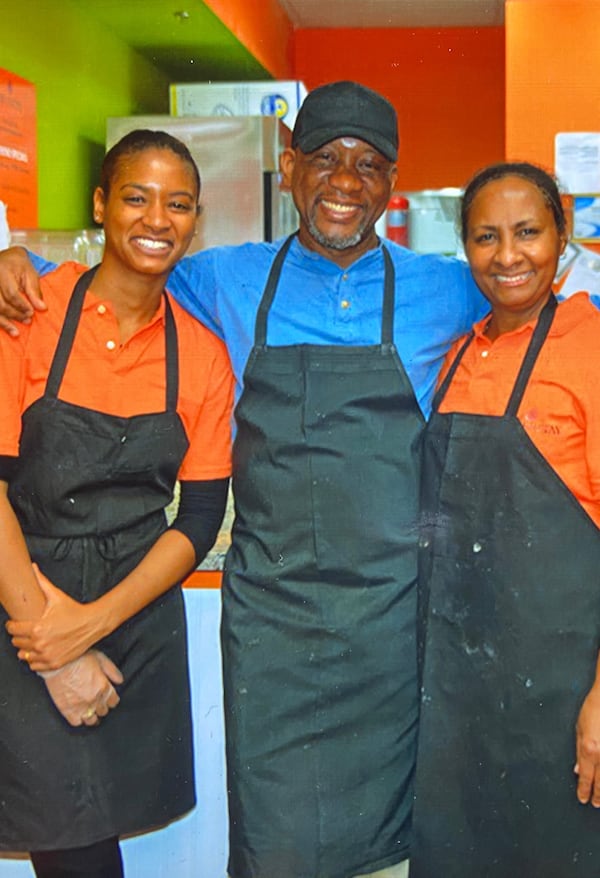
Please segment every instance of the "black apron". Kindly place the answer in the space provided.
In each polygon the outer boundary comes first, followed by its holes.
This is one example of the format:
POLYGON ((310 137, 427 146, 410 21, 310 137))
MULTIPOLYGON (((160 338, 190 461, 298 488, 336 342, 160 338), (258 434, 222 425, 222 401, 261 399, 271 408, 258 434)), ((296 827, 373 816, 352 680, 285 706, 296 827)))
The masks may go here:
MULTIPOLYGON (((195 804, 185 621, 181 588, 173 588, 97 645, 124 673, 120 704, 94 728, 68 726, 49 699, 43 680, 18 660, 3 625, 7 615, 1 610, 0 652, 0 849, 27 851, 85 846, 103 838, 155 827, 183 814, 195 804)), ((178 361, 176 328, 168 300, 166 304, 166 411, 123 419, 60 401, 58 393, 77 327, 86 290, 94 272, 88 272, 78 282, 71 299, 43 397, 32 404, 23 415, 18 471, 9 485, 9 497, 23 529, 32 558, 55 584, 80 602, 92 601, 113 586, 135 567, 166 527, 164 513, 188 442, 176 408, 178 389, 178 361)))
MULTIPOLYGON (((422 541, 420 608, 423 678, 411 878, 596 878, 600 873, 600 814, 590 806, 582 806, 576 800, 575 727, 579 709, 593 681, 600 640, 600 534, 598 528, 531 441, 516 416, 522 397, 551 323, 556 303, 553 296, 539 319, 504 416, 494 417, 463 414, 434 414, 424 435, 423 508, 427 528, 422 541)), ((433 404, 435 409, 452 380, 461 352, 433 404)))
POLYGON ((268 316, 290 240, 275 258, 256 320, 255 342, 244 376, 244 390, 236 410, 237 434, 234 446, 234 491, 236 515, 224 579, 222 636, 231 842, 229 868, 230 878, 342 878, 395 863, 407 856, 418 701, 416 675, 416 578, 419 441, 424 421, 393 343, 394 271, 388 252, 383 250, 386 268, 381 343, 370 346, 266 345, 268 316))

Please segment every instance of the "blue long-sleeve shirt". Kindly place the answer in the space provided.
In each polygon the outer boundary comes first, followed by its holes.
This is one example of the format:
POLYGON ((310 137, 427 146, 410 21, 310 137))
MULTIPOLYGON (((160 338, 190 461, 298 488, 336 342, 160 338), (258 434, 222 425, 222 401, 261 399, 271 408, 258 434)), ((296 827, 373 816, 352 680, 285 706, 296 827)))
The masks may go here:
MULTIPOLYGON (((349 267, 344 268, 305 247, 295 238, 285 261, 279 286, 268 319, 267 343, 271 345, 310 344, 368 345, 378 343, 381 336, 384 267, 381 246, 371 249, 349 267)), ((467 331, 490 308, 474 283, 467 265, 459 260, 416 253, 386 241, 395 268, 396 284, 394 340, 424 415, 428 417, 438 372, 445 354, 452 342, 467 331)), ((253 342, 256 314, 275 253, 282 246, 280 242, 214 248, 185 257, 174 269, 168 281, 168 289, 180 303, 226 342, 236 379, 238 399, 243 385, 243 374, 253 342)), ((54 266, 37 257, 32 257, 35 267, 43 272, 54 266)))

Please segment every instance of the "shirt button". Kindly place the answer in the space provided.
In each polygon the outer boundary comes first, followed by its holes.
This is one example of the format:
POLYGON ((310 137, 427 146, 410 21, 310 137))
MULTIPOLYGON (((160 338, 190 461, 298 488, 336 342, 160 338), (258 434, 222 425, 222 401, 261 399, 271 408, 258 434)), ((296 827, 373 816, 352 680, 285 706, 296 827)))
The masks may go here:
POLYGON ((111 351, 115 349, 116 347, 116 343, 114 340, 110 340, 106 342, 106 348, 111 351))
POLYGON ((344 281, 348 280, 348 274, 346 273, 345 272, 342 276, 342 280, 344 281))
POLYGON ((487 358, 489 354, 489 351, 487 350, 483 350, 481 354, 481 355, 483 358, 487 358))
POLYGON ((341 305, 342 309, 346 309, 350 307, 350 301, 344 299, 344 300, 341 301, 341 305))
POLYGON ((106 306, 104 304, 100 304, 97 308, 97 313, 101 315, 105 314, 107 310, 106 306))

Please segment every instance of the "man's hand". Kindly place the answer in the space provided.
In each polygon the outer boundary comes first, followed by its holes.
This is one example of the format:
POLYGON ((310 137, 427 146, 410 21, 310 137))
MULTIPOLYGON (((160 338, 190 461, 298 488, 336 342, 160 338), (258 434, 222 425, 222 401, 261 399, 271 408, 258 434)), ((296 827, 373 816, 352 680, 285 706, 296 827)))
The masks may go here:
POLYGON ((102 717, 106 716, 109 710, 115 708, 121 700, 114 687, 123 682, 123 677, 116 665, 103 653, 97 650, 90 650, 89 652, 58 670, 41 674, 46 685, 49 694, 57 709, 71 726, 85 725, 90 726, 97 725, 102 717))
POLYGON ((24 322, 29 322, 33 316, 34 310, 46 310, 47 306, 41 297, 38 276, 30 261, 26 250, 21 247, 14 247, 0 252, 0 327, 15 337, 19 334, 17 326, 11 321, 24 322))

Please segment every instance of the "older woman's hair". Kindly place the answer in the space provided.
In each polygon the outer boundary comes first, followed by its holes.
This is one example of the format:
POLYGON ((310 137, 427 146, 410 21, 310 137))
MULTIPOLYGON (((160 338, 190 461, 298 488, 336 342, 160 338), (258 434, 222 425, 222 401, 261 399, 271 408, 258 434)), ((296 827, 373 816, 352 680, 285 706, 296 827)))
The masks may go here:
POLYGON ((199 170, 187 146, 177 138, 163 131, 146 129, 137 129, 128 133, 109 149, 105 156, 101 167, 99 184, 105 195, 109 194, 110 184, 116 173, 118 164, 125 157, 151 149, 168 150, 176 155, 189 166, 195 180, 198 195, 200 194, 201 184, 199 170))
POLYGON ((508 176, 518 176, 533 184, 539 191, 552 212, 558 232, 562 235, 566 233, 567 223, 558 185, 556 179, 548 172, 541 167, 528 162, 504 162, 487 166, 477 172, 470 180, 465 188, 460 207, 460 228, 463 244, 467 242, 468 230, 468 220, 473 201, 478 192, 489 182, 502 179, 508 176))

